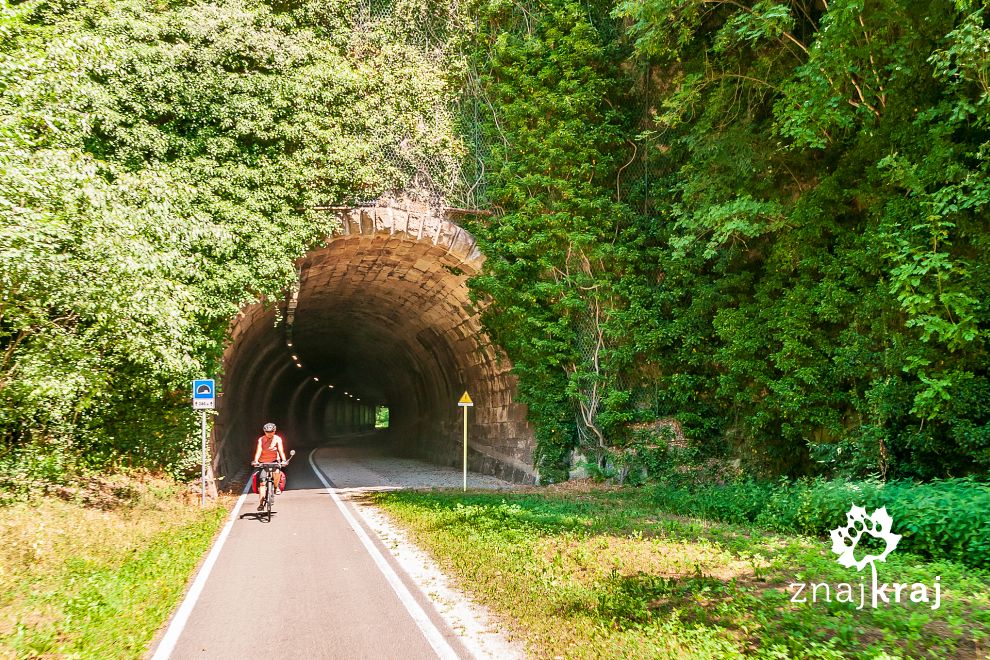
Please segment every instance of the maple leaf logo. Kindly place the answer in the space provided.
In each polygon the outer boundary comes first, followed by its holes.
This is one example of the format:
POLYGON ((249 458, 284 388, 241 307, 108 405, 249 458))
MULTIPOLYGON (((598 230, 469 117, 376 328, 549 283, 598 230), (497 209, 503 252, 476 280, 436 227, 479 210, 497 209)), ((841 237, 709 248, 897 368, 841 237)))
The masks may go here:
POLYGON ((875 570, 875 561, 885 561, 887 555, 895 549, 902 535, 891 534, 892 519, 884 507, 875 510, 872 516, 867 516, 866 508, 853 505, 847 515, 847 526, 831 530, 832 551, 839 555, 837 562, 846 567, 855 567, 858 572, 870 562, 875 570), (866 554, 863 559, 857 560, 855 556, 856 547, 864 533, 886 542, 882 554, 866 554))

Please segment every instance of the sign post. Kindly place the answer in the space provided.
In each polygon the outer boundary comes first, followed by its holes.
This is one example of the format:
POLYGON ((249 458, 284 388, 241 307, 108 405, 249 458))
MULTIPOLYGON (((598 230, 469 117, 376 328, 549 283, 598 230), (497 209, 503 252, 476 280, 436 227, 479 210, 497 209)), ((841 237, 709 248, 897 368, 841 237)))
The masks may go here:
POLYGON ((206 498, 206 476, 207 454, 207 435, 206 410, 215 409, 215 383, 213 379, 193 380, 193 409, 201 411, 202 456, 201 471, 201 506, 205 506, 206 498))
POLYGON ((468 408, 475 405, 466 390, 458 402, 458 406, 463 408, 463 491, 466 492, 467 478, 468 446, 468 408))
POLYGON ((201 507, 205 507, 206 499, 206 473, 207 451, 207 436, 206 409, 201 410, 201 427, 202 447, 201 470, 201 507))

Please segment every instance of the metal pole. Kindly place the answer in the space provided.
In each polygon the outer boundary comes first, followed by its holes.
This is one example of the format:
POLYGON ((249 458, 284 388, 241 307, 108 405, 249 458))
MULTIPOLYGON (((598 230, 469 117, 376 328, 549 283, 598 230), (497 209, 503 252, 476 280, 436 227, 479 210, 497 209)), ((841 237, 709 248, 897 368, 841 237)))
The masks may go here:
POLYGON ((202 409, 201 414, 202 448, 201 484, 202 482, 201 495, 201 506, 205 507, 206 499, 206 472, 207 450, 207 436, 206 411, 202 409))
POLYGON ((467 478, 468 437, 468 407, 464 405, 463 428, 463 491, 466 492, 467 478))

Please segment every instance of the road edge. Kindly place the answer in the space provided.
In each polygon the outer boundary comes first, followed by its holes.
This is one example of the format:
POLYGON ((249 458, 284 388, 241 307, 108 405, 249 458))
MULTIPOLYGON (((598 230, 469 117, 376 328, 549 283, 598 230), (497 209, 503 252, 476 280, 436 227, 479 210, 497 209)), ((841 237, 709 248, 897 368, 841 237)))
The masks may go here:
POLYGON ((330 480, 316 464, 313 457, 318 448, 314 448, 308 455, 308 461, 314 473, 323 484, 326 490, 381 572, 434 651, 444 660, 458 660, 459 656, 444 637, 443 633, 439 630, 371 539, 368 534, 337 494, 335 488, 330 480))
POLYGON ((169 620, 164 634, 155 646, 151 647, 146 657, 152 660, 167 660, 171 655, 182 633, 194 607, 218 558, 224 544, 231 530, 249 490, 250 484, 249 480, 229 515, 227 522, 216 539, 179 606, 169 620))

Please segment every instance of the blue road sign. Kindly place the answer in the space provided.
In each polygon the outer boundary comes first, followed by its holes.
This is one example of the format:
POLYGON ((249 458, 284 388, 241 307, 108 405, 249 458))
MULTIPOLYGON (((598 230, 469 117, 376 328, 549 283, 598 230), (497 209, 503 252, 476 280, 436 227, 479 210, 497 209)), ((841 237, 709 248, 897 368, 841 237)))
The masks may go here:
POLYGON ((213 379, 193 380, 193 409, 211 409, 215 408, 215 383, 213 379))

